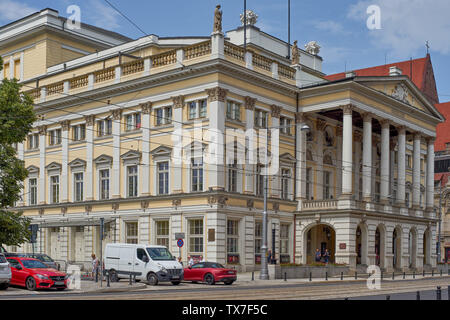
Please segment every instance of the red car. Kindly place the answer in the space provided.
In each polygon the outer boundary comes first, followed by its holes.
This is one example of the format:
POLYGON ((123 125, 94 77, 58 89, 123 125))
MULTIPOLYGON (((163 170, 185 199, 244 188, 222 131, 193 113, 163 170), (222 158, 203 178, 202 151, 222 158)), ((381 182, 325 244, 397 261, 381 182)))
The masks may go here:
POLYGON ((226 268, 219 263, 211 262, 200 262, 195 264, 190 267, 184 269, 184 281, 205 282, 211 286, 217 282, 223 282, 227 285, 231 285, 237 279, 237 275, 236 270, 226 268))
POLYGON ((14 258, 7 258, 7 259, 11 267, 12 276, 10 284, 25 287, 29 290, 33 291, 37 289, 42 289, 55 288, 58 290, 64 290, 67 288, 68 276, 63 272, 51 268, 37 259, 16 257, 14 258))

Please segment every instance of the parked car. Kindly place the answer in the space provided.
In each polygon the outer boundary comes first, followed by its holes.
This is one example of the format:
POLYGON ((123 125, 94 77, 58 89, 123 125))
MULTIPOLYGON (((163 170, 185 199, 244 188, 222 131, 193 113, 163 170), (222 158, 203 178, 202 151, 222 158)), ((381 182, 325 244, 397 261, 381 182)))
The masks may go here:
POLYGON ((60 265, 52 259, 52 258, 45 254, 35 253, 5 253, 6 258, 7 257, 25 257, 37 259, 49 266, 51 268, 58 270, 60 270, 60 265))
POLYGON ((110 277, 111 281, 117 281, 121 278, 129 278, 130 274, 137 277, 135 279, 146 281, 151 285, 156 285, 160 282, 170 282, 174 285, 178 285, 183 279, 183 267, 172 255, 167 248, 163 246, 136 244, 107 244, 106 247, 104 257, 105 270, 107 270, 110 277))
POLYGON ((0 253, 0 290, 6 290, 9 286, 11 279, 12 275, 11 274, 11 270, 10 266, 3 253, 0 253))
POLYGON ((5 253, 8 251, 2 246, 0 246, 0 253, 5 253))
POLYGON ((231 285, 233 282, 237 280, 237 274, 236 270, 226 268, 222 265, 218 263, 212 262, 200 262, 195 264, 190 267, 184 269, 184 281, 205 282, 211 286, 217 282, 223 282, 227 285, 231 285))
POLYGON ((25 287, 29 290, 56 288, 58 290, 64 290, 67 288, 68 276, 63 272, 50 268, 39 260, 38 259, 22 257, 9 257, 7 259, 11 266, 12 276, 10 284, 25 287))

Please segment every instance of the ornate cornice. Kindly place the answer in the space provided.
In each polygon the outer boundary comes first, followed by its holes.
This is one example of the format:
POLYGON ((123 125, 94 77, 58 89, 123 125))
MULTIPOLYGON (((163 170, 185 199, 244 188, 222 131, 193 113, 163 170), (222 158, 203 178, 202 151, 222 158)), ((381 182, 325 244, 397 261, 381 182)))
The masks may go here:
POLYGON ((244 98, 245 104, 245 109, 250 110, 254 110, 257 99, 247 96, 244 98))
POLYGON ((279 118, 281 113, 281 109, 283 109, 279 106, 273 105, 271 107, 271 116, 277 118, 279 118))
POLYGON ((141 108, 143 114, 150 114, 152 106, 152 102, 148 102, 140 104, 140 108, 141 108))
POLYGON ((122 110, 120 109, 115 109, 117 110, 113 110, 112 113, 113 120, 120 120, 122 115, 122 110))
POLYGON ((221 102, 225 102, 227 94, 228 94, 228 90, 219 87, 215 87, 215 88, 204 90, 207 92, 208 96, 208 102, 213 102, 217 101, 221 102))
POLYGON ((185 99, 186 98, 182 95, 174 97, 172 97, 173 104, 173 108, 175 109, 182 108, 184 107, 185 99))
POLYGON ((86 125, 89 126, 93 126, 95 122, 95 115, 88 115, 86 116, 85 117, 86 125))

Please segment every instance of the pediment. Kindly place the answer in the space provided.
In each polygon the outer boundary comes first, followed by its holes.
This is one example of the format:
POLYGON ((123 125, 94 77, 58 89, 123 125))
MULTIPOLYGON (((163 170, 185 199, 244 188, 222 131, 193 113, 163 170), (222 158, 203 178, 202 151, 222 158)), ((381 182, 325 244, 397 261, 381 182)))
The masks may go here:
POLYGON ((114 159, 110 156, 103 154, 99 156, 94 160, 94 161, 96 165, 105 164, 112 164, 113 160, 114 159))
POLYGON ((79 158, 76 159, 72 161, 68 164, 71 168, 80 167, 85 167, 86 165, 86 161, 79 158))
POLYGON ((32 165, 28 167, 27 166, 27 170, 29 174, 39 174, 39 168, 33 165, 32 165))
POLYGON ((61 170, 62 167, 61 164, 54 162, 51 163, 45 167, 47 171, 56 170, 61 170))
POLYGON ((172 148, 171 148, 164 146, 159 146, 150 152, 150 154, 154 157, 161 157, 166 156, 164 157, 170 156, 172 152, 172 148))
POLYGON ((284 154, 280 156, 280 161, 282 162, 295 163, 296 163, 296 158, 292 156, 292 155, 288 153, 284 153, 284 154))
POLYGON ((194 150, 202 150, 204 151, 207 147, 208 145, 204 143, 202 143, 198 141, 194 141, 186 145, 182 148, 187 151, 194 150))
POLYGON ((121 159, 124 161, 131 160, 136 160, 141 158, 142 154, 140 151, 131 150, 125 153, 126 154, 121 155, 121 159))

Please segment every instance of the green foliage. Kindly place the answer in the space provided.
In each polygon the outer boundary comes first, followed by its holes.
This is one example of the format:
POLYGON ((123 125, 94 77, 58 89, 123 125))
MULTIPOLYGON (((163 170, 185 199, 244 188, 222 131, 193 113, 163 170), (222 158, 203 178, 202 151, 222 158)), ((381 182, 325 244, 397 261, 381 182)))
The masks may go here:
MULTIPOLYGON (((11 210, 15 203, 20 200, 23 182, 26 178, 28 173, 24 166, 24 162, 18 159, 16 151, 12 144, 24 142, 36 119, 33 107, 33 100, 27 95, 20 92, 21 87, 16 79, 11 80, 5 79, 0 84, 0 244, 13 245, 19 245, 29 240, 30 234, 28 228, 31 220, 23 216, 21 212, 15 212, 11 210)), ((3 64, 0 58, 0 72, 3 64)))

